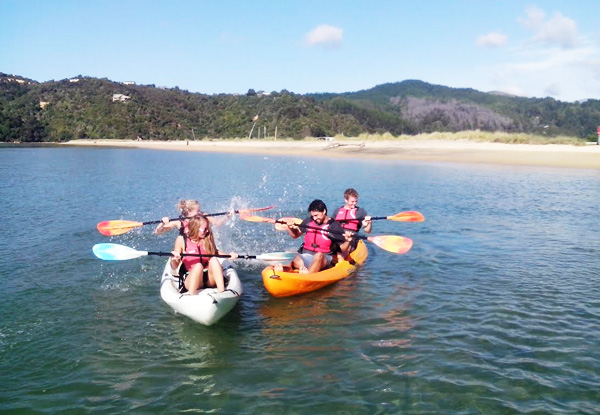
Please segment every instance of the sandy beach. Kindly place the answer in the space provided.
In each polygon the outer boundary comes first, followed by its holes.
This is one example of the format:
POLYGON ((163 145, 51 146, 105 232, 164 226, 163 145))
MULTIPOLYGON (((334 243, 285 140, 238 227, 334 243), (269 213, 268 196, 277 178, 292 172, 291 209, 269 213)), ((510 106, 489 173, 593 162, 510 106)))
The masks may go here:
POLYGON ((464 140, 395 140, 379 141, 337 140, 333 141, 315 140, 295 141, 279 140, 214 140, 194 141, 146 141, 124 140, 73 140, 62 145, 71 146, 122 147, 179 151, 223 152, 271 155, 281 155, 319 157, 344 157, 364 159, 401 160, 432 162, 445 162, 554 167, 589 169, 600 170, 600 146, 593 144, 581 146, 550 144, 546 145, 489 143, 464 140))

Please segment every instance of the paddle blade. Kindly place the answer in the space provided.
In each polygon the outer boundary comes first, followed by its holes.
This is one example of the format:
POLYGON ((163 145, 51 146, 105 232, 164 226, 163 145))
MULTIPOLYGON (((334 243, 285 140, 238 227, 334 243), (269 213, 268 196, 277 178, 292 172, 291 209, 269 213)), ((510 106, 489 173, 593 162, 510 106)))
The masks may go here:
POLYGON ((113 236, 123 234, 128 232, 135 228, 143 226, 143 223, 141 222, 122 220, 113 220, 109 221, 104 221, 97 224, 97 228, 100 233, 107 236, 113 236))
POLYGON ((302 219, 293 217, 284 217, 279 219, 278 219, 275 224, 275 229, 279 231, 287 231, 288 229, 287 223, 292 222, 298 225, 302 224, 302 219))
POLYGON ((259 216, 253 216, 242 214, 240 214, 240 218, 246 221, 258 223, 267 223, 274 224, 276 230, 288 230, 287 223, 292 221, 298 225, 302 223, 302 219, 291 217, 286 217, 276 220, 272 218, 268 218, 259 216))
POLYGON ((236 212, 240 214, 240 215, 244 215, 251 212, 255 212, 268 210, 273 208, 277 206, 273 205, 271 205, 271 206, 259 208, 241 209, 236 212))
POLYGON ((383 236, 366 237, 367 241, 371 242, 375 244, 381 248, 390 252, 399 254, 403 254, 409 251, 413 245, 413 241, 409 238, 399 236, 391 235, 385 235, 383 236))
POLYGON ((240 218, 245 221, 260 223, 275 223, 275 219, 257 216, 253 216, 244 214, 240 214, 240 218))
POLYGON ((291 262, 296 255, 296 252, 273 252, 271 253, 267 253, 255 256, 257 259, 273 264, 287 264, 291 262))
POLYGON ((129 247, 123 245, 108 243, 101 243, 93 246, 92 250, 95 256, 103 260, 127 260, 136 258, 147 255, 149 254, 145 251, 139 251, 129 247))
POLYGON ((426 219, 420 212, 414 211, 407 211, 401 212, 396 214, 392 216, 387 216, 388 220, 404 222, 422 222, 426 219))

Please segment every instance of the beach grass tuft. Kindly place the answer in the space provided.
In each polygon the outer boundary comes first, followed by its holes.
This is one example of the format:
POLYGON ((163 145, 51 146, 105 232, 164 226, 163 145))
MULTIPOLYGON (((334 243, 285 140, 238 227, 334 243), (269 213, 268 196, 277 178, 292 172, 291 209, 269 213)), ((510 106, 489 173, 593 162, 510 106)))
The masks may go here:
POLYGON ((551 137, 540 135, 521 133, 489 132, 477 130, 469 130, 471 131, 451 132, 440 132, 426 133, 415 135, 405 135, 395 136, 389 133, 377 134, 361 134, 356 137, 347 137, 341 134, 334 137, 335 140, 341 141, 346 140, 369 141, 428 140, 466 141, 493 143, 516 144, 528 144, 541 145, 552 144, 575 145, 585 145, 586 141, 575 137, 561 136, 551 137))

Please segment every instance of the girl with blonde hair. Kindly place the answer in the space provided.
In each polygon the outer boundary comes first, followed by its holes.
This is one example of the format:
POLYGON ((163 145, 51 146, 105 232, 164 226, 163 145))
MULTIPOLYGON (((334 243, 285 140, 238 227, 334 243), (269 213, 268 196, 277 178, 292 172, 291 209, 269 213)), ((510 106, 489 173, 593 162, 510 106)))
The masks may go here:
MULTIPOLYGON (((175 207, 180 211, 180 219, 171 221, 168 217, 163 217, 161 222, 155 230, 155 234, 160 235, 175 229, 179 230, 180 235, 186 234, 188 230, 188 224, 189 218, 203 214, 201 211, 201 204, 196 200, 191 199, 185 200, 181 199, 175 207)), ((233 213, 232 211, 222 218, 209 217, 208 220, 215 226, 219 226, 226 222, 233 213)))
MULTIPOLYGON (((221 262, 218 258, 210 255, 224 255, 217 248, 211 230, 209 220, 204 216, 198 215, 190 218, 187 225, 188 229, 187 234, 182 234, 177 237, 171 259, 171 267, 174 271, 179 268, 179 274, 181 281, 181 291, 194 295, 200 289, 208 287, 216 287, 218 292, 223 292, 225 288, 224 274, 221 262), (206 256, 181 256, 182 253, 208 255, 206 256)), ((231 260, 236 259, 238 255, 234 252, 230 252, 231 260)))

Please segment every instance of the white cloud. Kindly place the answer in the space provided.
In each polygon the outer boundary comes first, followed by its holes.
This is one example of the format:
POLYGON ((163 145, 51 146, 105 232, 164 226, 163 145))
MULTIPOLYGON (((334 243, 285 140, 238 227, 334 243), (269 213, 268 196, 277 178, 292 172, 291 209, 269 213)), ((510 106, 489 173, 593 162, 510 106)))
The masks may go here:
POLYGON ((526 9, 526 18, 519 18, 518 21, 522 23, 526 27, 534 31, 538 28, 543 25, 543 22, 546 16, 544 11, 534 6, 526 9))
POLYGON ((309 32, 305 35, 305 39, 306 43, 310 46, 320 45, 329 46, 337 46, 341 44, 343 39, 343 30, 339 28, 333 26, 327 25, 320 25, 309 32))
POLYGON ((579 43, 579 36, 577 32, 577 25, 575 21, 556 11, 551 18, 547 18, 544 11, 536 7, 531 7, 526 10, 526 18, 521 18, 517 20, 533 32, 533 40, 541 42, 548 45, 558 45, 564 48, 569 48, 576 47, 579 43))
POLYGON ((600 96, 600 82, 597 76, 600 72, 600 49, 595 44, 589 43, 573 49, 566 49, 558 47, 520 50, 518 55, 514 56, 513 62, 497 67, 494 73, 493 81, 497 89, 505 91, 527 91, 521 95, 541 97, 551 96, 560 100, 571 101, 592 97, 600 96))
POLYGON ((507 42, 507 36, 497 32, 492 32, 485 35, 480 36, 477 40, 476 44, 480 47, 499 47, 504 46, 507 42))
MULTIPOLYGON (((551 97, 564 101, 574 101, 587 98, 600 98, 600 45, 597 39, 591 39, 584 34, 578 33, 577 22, 557 12, 550 16, 538 7, 532 7, 526 10, 524 17, 519 18, 518 22, 530 31, 530 36, 519 43, 511 38, 511 43, 518 46, 501 50, 506 54, 504 63, 496 65, 492 64, 486 69, 490 82, 490 89, 503 91, 527 97, 551 97)), ((478 46, 488 46, 494 44, 491 33, 478 39, 478 46)))

